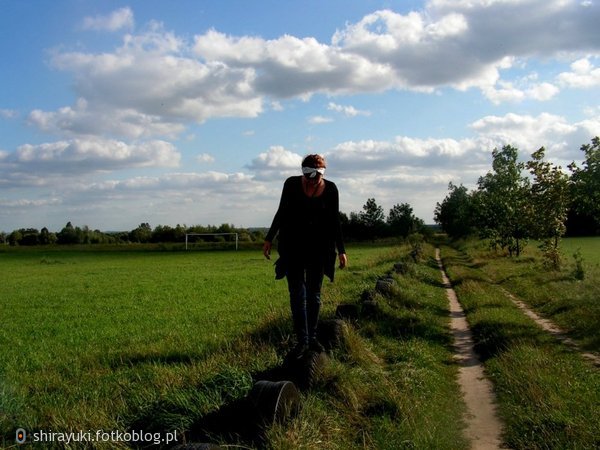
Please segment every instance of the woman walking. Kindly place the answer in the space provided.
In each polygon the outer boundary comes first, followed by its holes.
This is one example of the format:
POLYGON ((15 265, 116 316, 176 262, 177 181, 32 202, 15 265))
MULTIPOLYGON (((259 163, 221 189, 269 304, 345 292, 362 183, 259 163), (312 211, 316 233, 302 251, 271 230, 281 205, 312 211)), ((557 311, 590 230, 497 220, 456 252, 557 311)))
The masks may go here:
POLYGON ((321 288, 324 274, 333 282, 337 249, 340 269, 347 265, 347 257, 342 238, 339 217, 339 195, 337 187, 334 183, 324 178, 326 163, 322 156, 315 154, 304 157, 302 164, 302 175, 289 177, 284 183, 280 203, 263 246, 264 256, 269 260, 273 240, 277 234, 279 258, 276 263, 276 279, 287 278, 292 316, 297 343, 292 353, 299 357, 308 349, 319 352, 324 350, 317 338, 317 326, 321 302, 321 288))

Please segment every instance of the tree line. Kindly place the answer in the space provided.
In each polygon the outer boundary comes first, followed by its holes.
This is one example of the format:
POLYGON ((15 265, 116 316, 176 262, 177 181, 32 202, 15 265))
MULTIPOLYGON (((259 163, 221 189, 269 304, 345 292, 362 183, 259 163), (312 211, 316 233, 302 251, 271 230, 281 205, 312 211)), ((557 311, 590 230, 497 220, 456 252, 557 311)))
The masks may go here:
MULTIPOLYGON (((33 228, 21 228, 8 234, 0 232, 0 242, 14 246, 94 244, 163 243, 184 243, 186 233, 238 233, 239 242, 263 242, 266 229, 256 229, 238 228, 231 224, 211 225, 206 226, 200 225, 188 226, 179 224, 174 227, 166 225, 159 225, 153 228, 149 223, 142 223, 131 231, 115 232, 103 232, 97 229, 93 230, 86 226, 80 227, 68 222, 58 233, 51 232, 45 227, 40 230, 33 228)), ((406 203, 394 205, 387 217, 374 198, 369 198, 361 211, 348 214, 340 212, 340 222, 345 239, 351 241, 371 240, 393 236, 405 237, 412 233, 418 232, 423 234, 427 232, 424 221, 414 216, 412 207, 406 203)), ((222 242, 232 238, 225 236, 197 236, 194 241, 215 242, 222 242)))
POLYGON ((544 147, 532 153, 528 162, 519 161, 518 149, 509 145, 492 151, 492 170, 479 178, 476 189, 470 191, 462 185, 449 184, 449 192, 442 202, 437 204, 433 218, 451 238, 460 238, 475 234, 488 239, 492 248, 500 248, 517 257, 530 238, 539 241, 549 264, 557 268, 560 263, 558 251, 561 237, 565 235, 598 235, 600 231, 600 137, 594 137, 591 143, 580 146, 585 158, 580 168, 574 161, 568 165, 569 174, 560 167, 546 160, 544 147))

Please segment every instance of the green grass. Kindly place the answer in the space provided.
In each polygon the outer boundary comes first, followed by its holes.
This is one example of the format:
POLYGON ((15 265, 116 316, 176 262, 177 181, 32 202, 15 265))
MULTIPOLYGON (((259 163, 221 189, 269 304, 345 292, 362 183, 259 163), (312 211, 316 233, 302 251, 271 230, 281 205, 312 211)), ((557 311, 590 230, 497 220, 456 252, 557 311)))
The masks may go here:
MULTIPOLYGON (((274 280, 272 263, 263 259, 259 249, 218 252, 131 251, 44 249, 11 249, 0 253, 0 270, 3 275, 3 297, 0 304, 0 418, 3 446, 13 445, 15 428, 62 431, 111 430, 179 431, 181 437, 208 414, 245 396, 251 388, 255 374, 278 366, 292 342, 286 282, 274 280)), ((392 297, 380 299, 381 312, 377 320, 363 320, 358 328, 348 328, 346 347, 333 355, 320 385, 304 395, 300 416, 287 426, 268 429, 268 448, 465 448, 460 417, 464 408, 455 381, 456 368, 452 362, 447 327, 446 301, 429 247, 429 260, 413 269, 411 276, 397 277, 398 289, 392 297)), ((363 289, 373 288, 377 278, 408 252, 403 246, 351 246, 349 270, 338 271, 335 283, 324 282, 322 317, 332 317, 338 303, 357 302, 363 289)))
POLYGON ((472 241, 461 247, 469 256, 479 269, 477 276, 487 279, 504 287, 537 311, 541 315, 550 319, 565 330, 587 350, 600 352, 600 301, 600 238, 570 238, 561 240, 564 264, 560 271, 549 270, 544 267, 539 250, 533 243, 526 247, 524 254, 518 258, 508 258, 489 251, 483 242, 472 241), (574 276, 575 266, 572 254, 578 247, 582 252, 585 275, 584 280, 579 280, 574 276))
POLYGON ((560 247, 565 258, 570 259, 575 251, 579 250, 584 258, 584 262, 597 269, 600 264, 600 238, 596 237, 581 237, 577 238, 566 238, 561 240, 560 247))
POLYGON ((532 248, 520 259, 500 257, 490 253, 479 242, 470 242, 461 247, 462 252, 445 246, 442 253, 447 270, 466 313, 476 341, 476 348, 484 361, 486 370, 494 384, 498 399, 500 413, 506 424, 504 439, 510 448, 523 449, 559 448, 563 449, 596 448, 600 445, 600 416, 597 409, 600 404, 600 375, 598 370, 576 352, 557 341, 528 318, 508 299, 503 289, 508 289, 530 304, 546 312, 560 304, 570 306, 561 313, 547 314, 562 325, 572 323, 571 333, 589 346, 597 341, 598 284, 591 280, 597 280, 597 274, 593 273, 583 282, 573 279, 567 272, 550 272, 542 269, 540 257, 532 248))
MULTIPOLYGON (((164 400, 169 403, 182 399, 193 410, 186 412, 189 420, 223 402, 223 396, 234 396, 239 393, 227 391, 211 393, 212 398, 196 398, 202 390, 197 389, 213 376, 238 368, 237 361, 230 366, 218 351, 231 345, 235 339, 266 321, 283 317, 287 311, 283 284, 274 283, 271 265, 254 252, 171 253, 80 252, 23 253, 3 254, 0 266, 4 278, 0 333, 2 389, 1 406, 3 435, 10 436, 15 427, 57 429, 123 429, 164 400)), ((248 356, 246 363, 258 365, 260 359, 271 362, 276 355, 262 355, 266 350, 259 348, 248 356)))

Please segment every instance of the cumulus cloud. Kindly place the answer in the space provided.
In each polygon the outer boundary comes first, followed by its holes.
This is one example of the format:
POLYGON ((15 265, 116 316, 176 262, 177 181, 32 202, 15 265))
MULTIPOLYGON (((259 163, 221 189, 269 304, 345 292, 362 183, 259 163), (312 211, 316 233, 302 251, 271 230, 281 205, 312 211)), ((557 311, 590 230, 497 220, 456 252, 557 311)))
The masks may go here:
MULTIPOLYGON (((402 14, 389 10, 376 11, 336 31, 329 44, 310 37, 300 38, 287 34, 271 40, 255 36, 231 36, 214 29, 195 36, 192 43, 166 30, 159 23, 151 23, 138 34, 125 34, 122 45, 110 52, 55 51, 50 61, 55 68, 73 73, 78 103, 52 112, 36 110, 30 114, 29 122, 45 131, 65 132, 71 135, 100 133, 127 138, 170 137, 181 132, 188 122, 201 123, 215 117, 255 117, 262 113, 267 97, 274 110, 281 110, 280 100, 288 98, 308 99, 315 94, 340 95, 402 89, 431 92, 446 86, 462 90, 477 87, 492 103, 529 99, 548 100, 559 92, 549 80, 524 84, 501 80, 501 72, 513 66, 515 61, 578 53, 599 54, 600 44, 594 31, 600 18, 599 8, 561 0, 489 1, 429 1, 423 10, 402 14)), ((558 79, 562 86, 593 87, 598 85, 598 72, 586 57, 573 64, 572 71, 561 74, 558 79)), ((86 19, 86 27, 116 30, 133 26, 133 14, 128 7, 110 14, 86 19)), ((332 103, 334 110, 349 116, 366 113, 332 103)))
POLYGON ((0 160, 0 184, 8 184, 12 183, 23 185, 28 183, 39 184, 45 179, 50 179, 57 176, 80 176, 91 173, 136 168, 167 167, 175 167, 179 165, 180 154, 171 143, 164 141, 152 141, 130 144, 121 141, 96 139, 73 139, 35 145, 29 144, 22 145, 14 152, 5 154, 0 160))
POLYGON ((399 136, 392 140, 377 141, 373 140, 349 141, 338 144, 325 154, 329 163, 328 173, 342 177, 350 176, 360 180, 367 176, 380 176, 384 173, 395 179, 394 170, 403 171, 405 178, 407 174, 421 174, 431 176, 432 169, 437 173, 474 173, 483 174, 482 170, 489 170, 491 151, 504 145, 511 145, 519 148, 523 158, 527 158, 529 154, 543 146, 548 149, 548 156, 558 161, 568 161, 580 158, 579 147, 600 133, 600 117, 592 118, 576 123, 570 123, 563 117, 546 113, 536 116, 512 114, 501 116, 487 116, 472 123, 469 127, 476 133, 475 137, 460 139, 418 139, 405 136, 399 136))
MULTIPOLYGON (((186 56, 187 48, 184 42, 172 33, 166 32, 157 24, 143 34, 125 36, 122 46, 112 53, 57 52, 52 56, 52 65, 58 69, 73 72, 75 79, 75 89, 78 95, 87 104, 86 108, 79 107, 53 114, 59 118, 65 114, 85 116, 86 111, 121 111, 125 116, 129 115, 134 129, 128 132, 121 130, 108 120, 101 121, 107 132, 136 134, 140 133, 135 127, 137 121, 150 121, 153 126, 148 128, 147 134, 156 134, 167 132, 177 131, 177 123, 193 121, 200 124, 208 118, 219 117, 254 117, 262 111, 262 98, 255 93, 252 86, 255 75, 252 69, 230 68, 221 63, 213 61, 205 63, 186 56)), ((79 122, 87 122, 84 116, 79 122)))
POLYGON ((205 60, 222 62, 231 68, 253 68, 258 74, 254 85, 258 92, 277 98, 306 97, 318 92, 337 94, 365 91, 381 91, 393 86, 394 80, 392 71, 384 65, 357 54, 343 51, 335 46, 324 44, 311 37, 302 39, 288 35, 270 41, 255 37, 241 37, 229 36, 215 30, 210 30, 204 34, 196 36, 194 50, 197 56, 205 60))
POLYGON ((86 17, 83 21, 82 28, 88 30, 109 31, 114 32, 123 29, 131 29, 134 25, 134 15, 132 11, 128 6, 114 11, 108 15, 99 15, 92 17, 86 17))
MULTIPOLYGON (((500 81, 494 86, 483 87, 482 92, 492 103, 497 104, 509 102, 517 103, 527 99, 531 99, 539 101, 545 101, 549 100, 559 93, 559 88, 552 84, 547 82, 539 83, 528 83, 524 86, 519 86, 511 82, 500 81)), ((522 85, 523 83, 518 83, 522 85)))
POLYGON ((543 146, 549 146, 554 154, 558 155, 578 149, 582 142, 586 142, 589 138, 581 142, 570 142, 570 137, 578 134, 579 125, 568 123, 566 119, 558 115, 543 113, 537 116, 523 115, 511 113, 504 116, 487 116, 472 123, 470 127, 482 136, 495 142, 497 146, 508 144, 515 146, 526 152, 525 156, 543 146))
POLYGON ((600 86, 600 68, 595 67, 588 58, 583 58, 576 61, 571 64, 571 72, 563 72, 558 77, 559 82, 564 85, 571 88, 591 88, 600 86))
POLYGON ((280 178, 283 176, 290 176, 299 173, 303 157, 298 154, 288 150, 281 146, 273 146, 267 151, 260 154, 246 167, 255 173, 256 180, 269 180, 276 176, 280 178))
POLYGON ((64 107, 54 112, 47 112, 36 109, 29 114, 28 122, 43 131, 60 135, 75 136, 89 135, 96 136, 108 134, 132 139, 145 138, 157 136, 175 137, 185 129, 184 124, 171 121, 158 115, 145 114, 132 108, 111 108, 104 105, 93 104, 91 109, 86 99, 80 98, 74 107, 64 107))

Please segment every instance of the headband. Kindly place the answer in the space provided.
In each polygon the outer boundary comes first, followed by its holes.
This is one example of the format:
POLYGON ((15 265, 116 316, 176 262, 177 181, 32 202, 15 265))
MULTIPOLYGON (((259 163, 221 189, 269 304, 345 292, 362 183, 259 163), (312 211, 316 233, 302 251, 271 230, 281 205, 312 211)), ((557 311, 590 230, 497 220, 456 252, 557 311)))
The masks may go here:
POLYGON ((324 175, 325 171, 325 168, 302 167, 302 171, 305 176, 309 178, 315 178, 317 175, 317 173, 324 175))

